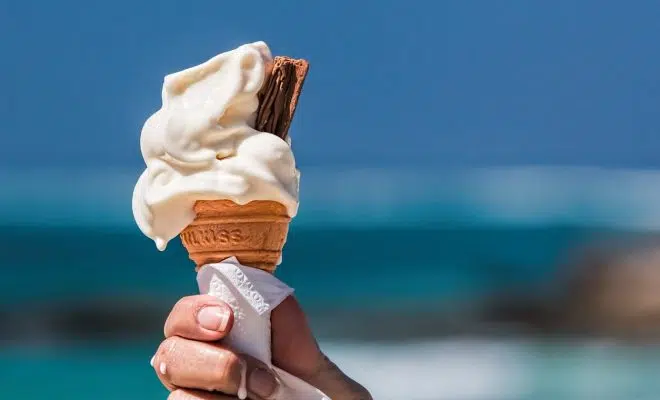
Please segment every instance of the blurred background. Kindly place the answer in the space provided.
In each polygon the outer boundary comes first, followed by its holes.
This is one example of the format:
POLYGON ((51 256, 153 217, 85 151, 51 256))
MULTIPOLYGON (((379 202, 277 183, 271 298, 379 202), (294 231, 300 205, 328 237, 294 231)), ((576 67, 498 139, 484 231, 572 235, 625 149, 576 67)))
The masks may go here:
POLYGON ((148 363, 161 338, 163 320, 176 299, 196 292, 193 266, 177 240, 162 254, 136 228, 131 215, 131 190, 144 165, 139 154, 139 135, 144 120, 159 107, 162 77, 249 41, 266 40, 275 54, 308 58, 312 65, 291 134, 302 177, 301 210, 292 227, 279 276, 295 287, 325 350, 345 371, 367 386, 376 399, 411 400, 659 399, 660 395, 660 161, 660 54, 658 50, 660 3, 653 1, 429 1, 235 2, 162 0, 157 2, 23 1, 1 0, 0 7, 0 267, 0 385, 4 397, 16 399, 165 399, 165 394, 148 363))

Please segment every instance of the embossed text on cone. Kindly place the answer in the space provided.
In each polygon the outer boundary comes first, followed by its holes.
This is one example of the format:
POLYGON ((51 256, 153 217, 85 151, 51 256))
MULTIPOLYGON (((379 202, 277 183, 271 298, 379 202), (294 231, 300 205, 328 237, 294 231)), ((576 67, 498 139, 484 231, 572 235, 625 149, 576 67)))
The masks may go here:
POLYGON ((189 254, 190 259, 199 267, 235 256, 241 264, 258 268, 270 272, 274 271, 281 257, 283 247, 286 241, 290 219, 283 204, 271 201, 254 201, 244 205, 240 205, 228 200, 212 200, 210 201, 197 201, 194 208, 196 215, 195 221, 183 230, 180 237, 189 254))

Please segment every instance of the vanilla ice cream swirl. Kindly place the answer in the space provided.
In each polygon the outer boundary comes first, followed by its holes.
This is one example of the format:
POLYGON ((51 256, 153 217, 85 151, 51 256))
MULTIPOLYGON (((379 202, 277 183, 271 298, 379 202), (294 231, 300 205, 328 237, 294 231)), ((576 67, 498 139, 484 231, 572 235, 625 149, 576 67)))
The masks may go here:
POLYGON ((263 84, 272 56, 265 42, 256 42, 216 56, 202 64, 165 77, 162 92, 162 107, 145 122, 140 138, 141 150, 146 166, 134 189, 132 205, 135 221, 144 234, 154 240, 159 250, 164 250, 168 242, 195 219, 193 207, 197 200, 231 200, 238 204, 245 204, 254 200, 271 200, 283 204, 292 218, 297 214, 299 177, 290 144, 273 134, 258 131, 253 128, 259 103, 257 95, 263 84))

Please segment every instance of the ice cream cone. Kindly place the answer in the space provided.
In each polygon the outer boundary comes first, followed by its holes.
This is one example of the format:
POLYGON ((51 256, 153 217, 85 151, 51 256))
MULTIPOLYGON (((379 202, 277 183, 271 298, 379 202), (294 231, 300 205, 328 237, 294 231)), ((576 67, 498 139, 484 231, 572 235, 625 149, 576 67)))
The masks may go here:
POLYGON ((290 218, 284 205, 273 201, 253 201, 242 206, 229 200, 205 200, 196 202, 194 206, 196 217, 194 221, 181 232, 180 237, 192 260, 198 268, 206 264, 218 262, 233 256, 243 265, 258 268, 271 273, 274 272, 281 257, 282 250, 287 237, 290 218))

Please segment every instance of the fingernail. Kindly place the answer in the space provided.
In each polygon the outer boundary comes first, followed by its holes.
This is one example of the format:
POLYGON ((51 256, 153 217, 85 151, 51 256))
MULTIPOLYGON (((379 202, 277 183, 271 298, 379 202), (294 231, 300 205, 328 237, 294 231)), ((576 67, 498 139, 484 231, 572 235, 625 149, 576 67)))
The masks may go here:
POLYGON ((154 364, 155 356, 153 356, 150 361, 150 364, 153 368, 154 364))
POLYGON ((278 386, 278 383, 275 377, 268 371, 261 368, 256 368, 258 369, 253 370, 249 377, 248 384, 250 391, 264 398, 268 398, 274 394, 278 386))
POLYGON ((198 322, 203 328, 214 331, 224 331, 227 327, 229 320, 229 312, 226 307, 216 306, 208 306, 201 309, 198 314, 197 317, 198 322))

